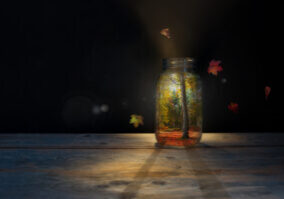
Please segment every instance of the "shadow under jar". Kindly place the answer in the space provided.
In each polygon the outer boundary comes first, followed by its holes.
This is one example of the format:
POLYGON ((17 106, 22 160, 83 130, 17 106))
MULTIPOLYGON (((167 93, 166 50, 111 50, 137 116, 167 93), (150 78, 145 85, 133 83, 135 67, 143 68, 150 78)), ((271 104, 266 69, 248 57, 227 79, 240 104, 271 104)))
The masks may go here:
POLYGON ((156 95, 156 129, 155 133, 158 146, 193 146, 200 141, 202 133, 202 101, 201 82, 200 78, 192 69, 193 59, 185 57, 187 58, 171 58, 163 60, 163 72, 158 79, 156 95))

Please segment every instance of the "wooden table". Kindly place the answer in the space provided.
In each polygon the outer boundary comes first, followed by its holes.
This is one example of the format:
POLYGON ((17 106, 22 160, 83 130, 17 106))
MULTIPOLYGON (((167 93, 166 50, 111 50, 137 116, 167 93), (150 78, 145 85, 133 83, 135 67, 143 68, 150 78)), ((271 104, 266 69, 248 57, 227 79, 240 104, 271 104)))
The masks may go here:
POLYGON ((267 199, 280 199, 284 197, 284 133, 204 133, 201 144, 193 148, 187 149, 182 148, 178 149, 154 148, 155 138, 153 134, 0 134, 0 199, 85 199, 94 199, 115 198, 124 199, 131 198, 160 199, 174 199, 193 198, 216 199, 229 198, 240 199, 244 198, 267 199))

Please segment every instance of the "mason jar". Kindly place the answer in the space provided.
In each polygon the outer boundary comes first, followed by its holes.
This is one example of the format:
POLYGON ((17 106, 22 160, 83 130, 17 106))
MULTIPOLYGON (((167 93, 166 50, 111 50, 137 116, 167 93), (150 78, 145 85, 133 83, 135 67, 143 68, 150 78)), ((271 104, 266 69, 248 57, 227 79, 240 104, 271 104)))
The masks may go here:
POLYGON ((158 146, 192 146, 196 144, 200 141, 202 133, 202 101, 201 82, 200 78, 193 70, 193 59, 187 57, 185 58, 169 58, 163 60, 163 71, 158 80, 156 89, 156 129, 155 133, 158 146))

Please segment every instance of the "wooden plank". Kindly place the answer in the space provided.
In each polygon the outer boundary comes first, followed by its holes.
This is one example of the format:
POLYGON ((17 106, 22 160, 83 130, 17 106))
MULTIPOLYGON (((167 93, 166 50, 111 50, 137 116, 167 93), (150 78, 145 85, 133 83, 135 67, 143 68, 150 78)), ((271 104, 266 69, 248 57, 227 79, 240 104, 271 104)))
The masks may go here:
MULTIPOLYGON (((272 134, 255 135, 255 140, 251 134, 247 135, 247 140, 245 134, 237 135, 210 134, 205 136, 204 145, 189 149, 160 149, 152 147, 155 140, 153 134, 136 134, 106 135, 102 134, 87 136, 80 134, 60 134, 30 135, 18 134, 1 136, 0 153, 0 199, 53 198, 67 199, 96 198, 118 198, 123 199, 130 198, 153 199, 157 198, 174 199, 187 198, 204 199, 231 199, 277 199, 284 198, 284 147, 280 146, 281 142, 271 138, 272 134), (254 147, 247 147, 241 142, 242 147, 238 147, 232 137, 237 137, 239 141, 244 140, 250 141, 259 140, 253 145, 246 144, 254 147), (105 141, 104 148, 84 149, 83 146, 91 146, 105 141), (65 150, 47 147, 51 146, 67 146, 65 150), (122 149, 114 141, 127 146, 122 149), (220 142, 213 141, 220 138, 220 142), (140 143, 144 148, 139 148, 140 143), (19 150, 19 146, 25 147, 19 150), (35 148, 27 148, 32 145, 35 148), (71 148, 76 146, 83 148, 71 148)), ((279 138, 283 135, 275 134, 279 138)))
POLYGON ((273 192, 275 186, 284 188, 283 147, 270 149, 269 153, 260 154, 259 148, 240 149, 230 148, 225 150, 202 148, 182 150, 166 149, 134 149, 128 150, 114 149, 106 150, 102 149, 88 150, 0 150, 1 161, 0 166, 0 192, 1 198, 47 198, 51 197, 56 198, 161 198, 167 198, 281 198, 278 192, 273 192), (277 150, 273 158, 269 155, 277 150))
MULTIPOLYGON (((155 148, 156 139, 153 133, 146 133, 144 134, 0 134, 0 147, 3 148, 57 148, 61 149, 76 148, 88 149, 97 148, 151 148, 155 148)), ((262 146, 280 146, 284 145, 284 134, 280 133, 209 133, 203 133, 201 143, 196 147, 239 147, 262 146)))

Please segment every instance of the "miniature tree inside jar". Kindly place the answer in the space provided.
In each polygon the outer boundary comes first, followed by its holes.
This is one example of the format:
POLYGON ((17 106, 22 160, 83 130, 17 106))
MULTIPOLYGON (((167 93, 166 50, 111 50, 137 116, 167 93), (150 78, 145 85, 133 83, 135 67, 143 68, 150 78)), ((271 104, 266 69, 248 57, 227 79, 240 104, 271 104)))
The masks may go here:
POLYGON ((163 60, 163 65, 164 71, 160 76, 157 84, 156 101, 156 131, 155 133, 158 145, 163 146, 192 146, 196 144, 200 141, 202 133, 202 100, 201 83, 200 78, 192 69, 193 60, 190 58, 171 58, 163 60))

